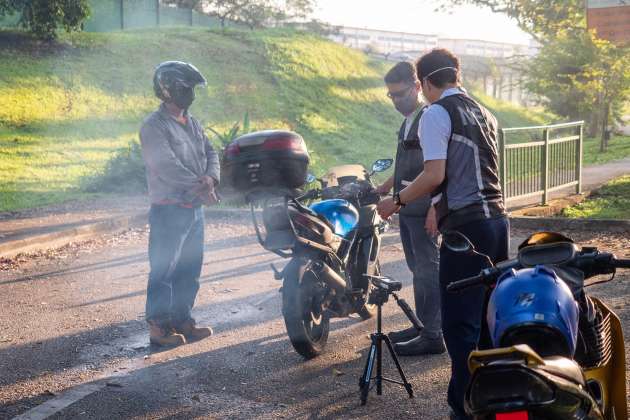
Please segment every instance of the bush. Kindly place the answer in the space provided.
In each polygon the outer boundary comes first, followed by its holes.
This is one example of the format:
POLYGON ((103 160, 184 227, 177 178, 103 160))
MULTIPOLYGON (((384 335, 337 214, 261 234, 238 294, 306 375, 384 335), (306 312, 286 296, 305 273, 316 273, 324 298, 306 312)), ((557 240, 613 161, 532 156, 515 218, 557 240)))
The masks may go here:
POLYGON ((106 165, 105 169, 102 174, 87 179, 84 183, 83 189, 87 192, 96 193, 144 193, 148 191, 146 180, 145 167, 141 152, 141 146, 138 140, 133 140, 126 149, 124 149, 115 154, 106 165))

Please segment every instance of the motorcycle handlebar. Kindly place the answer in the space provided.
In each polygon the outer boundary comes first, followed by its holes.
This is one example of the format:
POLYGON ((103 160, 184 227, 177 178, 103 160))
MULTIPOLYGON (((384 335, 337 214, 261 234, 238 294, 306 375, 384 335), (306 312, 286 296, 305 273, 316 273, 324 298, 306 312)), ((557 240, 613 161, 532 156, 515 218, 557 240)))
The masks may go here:
POLYGON ((317 189, 313 189, 308 191, 304 194, 296 198, 296 200, 301 202, 301 201, 318 198, 321 192, 321 191, 317 189))
POLYGON ((484 283, 484 278, 483 274, 479 274, 479 275, 467 278, 457 281, 451 283, 447 285, 446 290, 449 292, 455 292, 479 285, 484 283))
POLYGON ((300 202, 321 198, 327 199, 338 198, 352 199, 357 200, 360 205, 363 206, 375 204, 378 204, 383 196, 388 194, 379 194, 373 187, 369 188, 362 188, 355 191, 344 191, 339 186, 335 186, 322 189, 313 189, 294 199, 300 202))
POLYGON ((612 261, 612 265, 616 268, 626 268, 630 269, 630 259, 620 259, 614 258, 612 261))
POLYGON ((472 287, 482 285, 490 284, 495 281, 498 276, 503 270, 499 267, 490 267, 482 270, 478 275, 453 282, 447 285, 446 290, 449 292, 455 292, 463 290, 472 287))
MULTIPOLYGON (((613 273, 616 268, 625 268, 630 269, 630 259, 620 259, 616 258, 610 253, 599 252, 596 250, 589 249, 586 255, 578 256, 575 261, 576 267, 584 271, 587 277, 600 274, 608 274, 613 273)), ((485 284, 489 284, 495 280, 502 271, 515 267, 511 260, 506 263, 500 263, 495 267, 485 269, 478 275, 453 282, 447 285, 446 290, 449 292, 457 292, 472 287, 485 284)))

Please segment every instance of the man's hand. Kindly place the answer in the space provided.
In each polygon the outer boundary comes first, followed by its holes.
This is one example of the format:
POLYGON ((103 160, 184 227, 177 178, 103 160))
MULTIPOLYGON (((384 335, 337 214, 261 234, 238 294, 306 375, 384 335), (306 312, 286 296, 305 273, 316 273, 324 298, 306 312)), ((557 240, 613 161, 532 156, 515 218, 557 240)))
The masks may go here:
POLYGON ((383 195, 384 195, 388 194, 391 190, 392 187, 386 183, 383 183, 375 188, 375 190, 378 194, 383 195))
POLYGON ((432 237, 437 236, 439 232, 438 229, 435 207, 431 206, 427 214, 425 222, 425 229, 428 234, 432 237))
POLYGON ((381 195, 385 195, 389 193, 393 187, 394 183, 394 176, 392 175, 375 189, 377 193, 381 195))
POLYGON ((201 194, 199 195, 199 199, 201 200, 204 205, 212 205, 217 203, 220 201, 214 189, 210 189, 212 190, 206 190, 201 194))
POLYGON ((400 208, 400 206, 396 205, 391 197, 389 197, 380 201, 377 206, 377 210, 379 214, 382 219, 388 219, 392 215, 397 212, 400 208))
POLYGON ((215 191, 215 187, 216 181, 210 176, 205 175, 198 178, 196 186, 187 193, 187 196, 190 201, 198 200, 205 205, 209 205, 217 203, 219 201, 215 191))
POLYGON ((212 189, 214 189, 216 182, 213 178, 207 175, 204 175, 199 178, 199 182, 204 185, 211 188, 212 189))

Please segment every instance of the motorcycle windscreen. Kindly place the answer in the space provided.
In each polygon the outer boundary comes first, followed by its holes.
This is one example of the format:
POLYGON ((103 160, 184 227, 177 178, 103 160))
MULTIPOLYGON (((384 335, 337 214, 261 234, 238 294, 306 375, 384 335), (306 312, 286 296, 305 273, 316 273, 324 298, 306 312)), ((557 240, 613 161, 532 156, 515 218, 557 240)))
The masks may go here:
POLYGON ((552 243, 559 242, 568 242, 573 243, 574 241, 570 238, 557 232, 543 231, 532 233, 525 241, 520 244, 518 248, 519 250, 525 247, 532 245, 539 245, 552 243))
POLYGON ((310 206, 311 210, 328 220, 333 227, 335 234, 345 237, 347 235, 357 226, 359 219, 359 213, 353 205, 347 201, 342 199, 332 199, 321 201, 310 206))

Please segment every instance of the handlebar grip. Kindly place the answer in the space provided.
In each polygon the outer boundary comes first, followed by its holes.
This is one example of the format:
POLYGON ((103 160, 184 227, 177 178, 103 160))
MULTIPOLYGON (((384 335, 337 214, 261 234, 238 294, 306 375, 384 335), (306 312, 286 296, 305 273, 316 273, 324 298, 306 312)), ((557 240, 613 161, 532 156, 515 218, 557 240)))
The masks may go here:
POLYGON ((314 199, 318 197, 319 193, 319 191, 315 189, 307 191, 305 194, 304 194, 296 198, 297 201, 301 201, 310 199, 314 199))
POLYGON ((619 268, 629 268, 630 270, 630 259, 614 259, 612 262, 614 267, 619 268))
POLYGON ((449 283, 445 289, 449 292, 455 292, 463 290, 472 287, 483 284, 484 279, 483 275, 479 275, 467 278, 457 281, 449 283))

